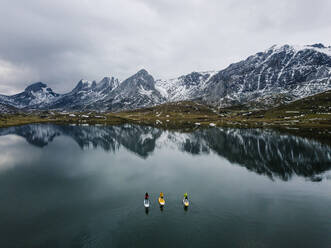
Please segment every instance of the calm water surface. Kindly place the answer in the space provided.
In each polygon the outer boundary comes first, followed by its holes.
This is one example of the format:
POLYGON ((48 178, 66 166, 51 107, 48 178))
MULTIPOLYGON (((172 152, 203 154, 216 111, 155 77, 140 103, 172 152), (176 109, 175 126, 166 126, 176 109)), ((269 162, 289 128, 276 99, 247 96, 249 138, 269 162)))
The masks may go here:
POLYGON ((184 133, 165 131, 150 127, 133 125, 115 126, 80 126, 28 125, 24 126, 0 129, 0 247, 235 247, 331 247, 331 147, 310 140, 271 131, 209 128, 184 133), (151 194, 151 207, 147 213, 143 206, 143 197, 146 190, 151 194), (165 193, 166 205, 162 212, 157 203, 157 196, 161 190, 165 193), (188 192, 191 204, 186 212, 181 202, 184 192, 188 192))

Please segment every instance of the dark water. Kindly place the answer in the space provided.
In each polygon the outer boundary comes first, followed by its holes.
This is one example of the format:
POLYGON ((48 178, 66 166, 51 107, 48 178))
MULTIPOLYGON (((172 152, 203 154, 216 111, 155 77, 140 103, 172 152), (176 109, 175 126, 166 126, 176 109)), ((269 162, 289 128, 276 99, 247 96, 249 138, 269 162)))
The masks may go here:
POLYGON ((163 131, 155 128, 140 126, 76 126, 28 125, 0 130, 0 247, 322 247, 331 248, 331 148, 311 140, 281 134, 271 131, 209 128, 186 133, 163 131), (143 206, 143 197, 146 190, 151 194, 151 207, 147 214, 143 206), (157 203, 157 196, 161 190, 165 193, 166 205, 162 212, 157 203), (188 192, 191 204, 186 212, 181 202, 184 192, 188 192))

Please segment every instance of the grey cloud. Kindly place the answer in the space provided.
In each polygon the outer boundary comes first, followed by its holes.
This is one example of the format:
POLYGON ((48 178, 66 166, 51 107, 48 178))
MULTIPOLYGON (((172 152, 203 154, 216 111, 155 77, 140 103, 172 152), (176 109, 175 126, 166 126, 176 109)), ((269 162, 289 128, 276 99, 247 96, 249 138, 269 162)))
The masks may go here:
POLYGON ((62 92, 72 89, 78 80, 82 78, 99 80, 104 76, 112 75, 124 79, 144 67, 157 78, 173 77, 193 71, 216 69, 221 69, 230 64, 277 43, 291 43, 306 44, 321 42, 328 44, 331 36, 331 18, 328 12, 331 8, 331 3, 327 0, 314 1, 310 0, 282 0, 278 1, 236 0, 117 0, 110 1, 106 0, 91 1, 87 0, 56 1, 34 0, 26 1, 2 0, 0 12, 0 93, 19 92, 28 84, 35 81, 44 81, 57 91, 62 92))

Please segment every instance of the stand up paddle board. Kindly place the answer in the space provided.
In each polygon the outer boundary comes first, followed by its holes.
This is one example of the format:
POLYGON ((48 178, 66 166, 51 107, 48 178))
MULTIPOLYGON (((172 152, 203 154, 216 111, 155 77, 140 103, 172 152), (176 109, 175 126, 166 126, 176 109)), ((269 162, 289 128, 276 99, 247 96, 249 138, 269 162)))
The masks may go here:
POLYGON ((144 199, 144 206, 145 208, 149 208, 150 204, 149 200, 148 199, 144 199))
POLYGON ((189 202, 188 199, 183 198, 183 204, 186 208, 187 207, 189 206, 189 202))
POLYGON ((158 201, 160 205, 160 206, 164 206, 165 205, 165 201, 164 198, 159 197, 158 200, 158 201))

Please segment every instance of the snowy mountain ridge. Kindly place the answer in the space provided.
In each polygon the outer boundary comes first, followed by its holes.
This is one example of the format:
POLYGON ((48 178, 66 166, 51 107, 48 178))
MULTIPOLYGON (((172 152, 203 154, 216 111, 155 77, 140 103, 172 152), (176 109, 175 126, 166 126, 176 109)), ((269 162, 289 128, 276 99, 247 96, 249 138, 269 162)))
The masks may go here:
POLYGON ((52 89, 48 87, 47 86, 47 85, 41 82, 37 82, 28 86, 24 91, 20 93, 15 95, 9 96, 0 95, 0 102, 18 108, 23 108, 27 106, 31 106, 36 105, 43 106, 48 104, 54 101, 61 96, 59 95, 61 94, 54 93, 52 89))
POLYGON ((192 100, 198 100, 219 107, 223 107, 244 104, 261 107, 266 107, 288 102, 319 93, 331 89, 331 47, 326 47, 322 44, 300 46, 296 45, 275 45, 264 51, 251 56, 244 60, 230 65, 225 69, 218 71, 194 72, 175 78, 167 80, 162 79, 154 80, 153 76, 143 69, 121 82, 115 77, 105 77, 99 82, 81 79, 73 90, 65 94, 58 94, 41 82, 35 83, 29 86, 21 93, 11 96, 0 95, 0 103, 22 109, 54 109, 77 110, 117 111, 147 107, 169 102, 192 100))
POLYGON ((159 90, 163 97, 164 97, 169 101, 180 101, 193 99, 199 96, 206 86, 206 84, 211 77, 217 73, 216 71, 208 71, 204 72, 193 72, 189 74, 175 78, 167 80, 161 80, 163 79, 156 80, 155 88, 159 90))
POLYGON ((331 56, 331 46, 325 47, 323 44, 319 43, 318 44, 310 45, 299 45, 295 44, 287 45, 276 44, 274 45, 270 48, 265 51, 272 49, 275 51, 280 51, 286 49, 287 47, 297 53, 297 52, 305 50, 315 50, 315 51, 320 53, 324 53, 329 56, 331 56))
POLYGON ((279 98, 283 98, 283 103, 289 102, 295 100, 331 89, 331 64, 330 47, 324 47, 321 43, 309 46, 292 46, 288 45, 280 46, 275 45, 263 52, 258 53, 249 57, 245 60, 232 64, 225 69, 220 71, 210 79, 205 90, 202 95, 203 99, 208 102, 222 107, 237 104, 244 104, 252 102, 261 102, 270 106, 275 104, 279 98))

